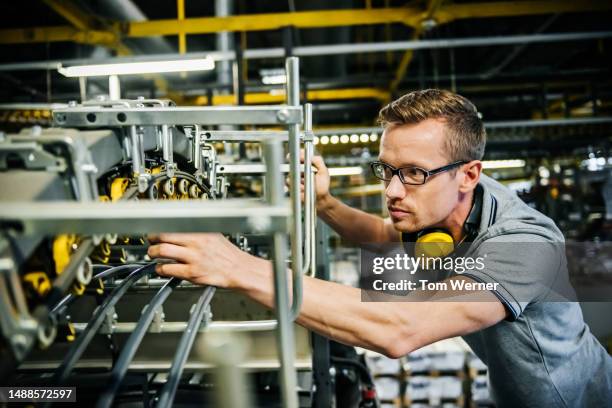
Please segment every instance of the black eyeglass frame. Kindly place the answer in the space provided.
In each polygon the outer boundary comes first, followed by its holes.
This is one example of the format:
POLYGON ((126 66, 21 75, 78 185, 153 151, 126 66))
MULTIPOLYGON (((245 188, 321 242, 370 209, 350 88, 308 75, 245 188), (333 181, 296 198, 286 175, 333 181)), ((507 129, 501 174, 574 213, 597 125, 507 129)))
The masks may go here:
POLYGON ((457 161, 452 163, 432 170, 428 170, 421 168, 417 166, 405 166, 398 168, 396 168, 386 163, 379 161, 375 161, 370 163, 370 167, 374 175, 381 180, 386 181, 392 181, 393 176, 397 175, 399 179, 402 184, 413 185, 422 185, 426 183, 429 177, 451 170, 456 167, 465 164, 469 161, 457 161), (414 183, 406 182, 403 177, 401 170, 408 168, 413 169, 418 169, 424 173, 424 178, 422 183, 414 183), (388 179, 381 178, 376 175, 376 171, 373 168, 377 165, 381 165, 391 170, 391 177, 388 179))

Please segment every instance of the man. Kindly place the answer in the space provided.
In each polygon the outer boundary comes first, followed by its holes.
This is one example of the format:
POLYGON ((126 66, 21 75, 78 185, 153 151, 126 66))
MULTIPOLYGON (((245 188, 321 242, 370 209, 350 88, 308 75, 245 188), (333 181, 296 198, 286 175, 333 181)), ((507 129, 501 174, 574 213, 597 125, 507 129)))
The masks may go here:
MULTIPOLYGON (((524 204, 509 190, 481 173, 486 136, 483 124, 474 105, 460 95, 438 90, 426 90, 409 93, 381 109, 379 118, 384 130, 380 144, 379 163, 373 166, 376 175, 385 180, 385 192, 390 218, 385 220, 349 207, 329 194, 329 174, 321 158, 315 156, 317 205, 318 215, 345 238, 361 243, 394 242, 429 228, 443 228, 457 244, 467 239, 476 253, 487 245, 492 249, 484 271, 471 271, 448 279, 497 283, 496 290, 487 291, 479 301, 399 302, 363 302, 359 289, 308 277, 304 278, 302 310, 296 322, 309 329, 343 343, 371 349, 396 358, 441 339, 461 335, 488 366, 492 393, 499 406, 566 406, 612 406, 612 359, 592 335, 585 324, 578 304, 573 302, 541 302, 547 287, 540 282, 549 279, 544 270, 559 270, 559 265, 550 265, 542 249, 563 241, 563 236, 551 220, 524 204), (528 242, 528 248, 519 254, 495 249, 494 245, 508 242, 528 242)), ((157 265, 157 273, 162 276, 175 276, 195 283, 234 289, 268 307, 274 307, 271 262, 244 253, 218 234, 161 234, 149 250, 149 256, 174 259, 177 263, 157 265)))

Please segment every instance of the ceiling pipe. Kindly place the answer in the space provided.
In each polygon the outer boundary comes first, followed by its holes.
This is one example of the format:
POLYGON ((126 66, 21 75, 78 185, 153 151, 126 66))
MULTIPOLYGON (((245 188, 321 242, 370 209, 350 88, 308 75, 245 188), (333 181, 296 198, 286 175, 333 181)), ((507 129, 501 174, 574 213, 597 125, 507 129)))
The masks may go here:
MULTIPOLYGON (((326 45, 294 47, 294 55, 299 57, 376 52, 399 51, 422 49, 451 48, 505 45, 528 43, 545 43, 571 41, 582 41, 598 39, 612 38, 612 31, 598 31, 590 32, 519 35, 484 37, 472 37, 466 38, 366 43, 326 45)), ((231 51, 223 52, 194 52, 183 54, 162 54, 131 57, 118 57, 96 61, 96 63, 139 62, 172 59, 191 59, 208 56, 218 61, 235 60, 235 52, 231 51)), ((0 71, 37 70, 57 69, 61 65, 66 66, 88 64, 94 62, 90 59, 76 59, 0 64, 0 71)), ((256 49, 244 50, 244 59, 283 58, 285 50, 281 47, 276 48, 256 49)))

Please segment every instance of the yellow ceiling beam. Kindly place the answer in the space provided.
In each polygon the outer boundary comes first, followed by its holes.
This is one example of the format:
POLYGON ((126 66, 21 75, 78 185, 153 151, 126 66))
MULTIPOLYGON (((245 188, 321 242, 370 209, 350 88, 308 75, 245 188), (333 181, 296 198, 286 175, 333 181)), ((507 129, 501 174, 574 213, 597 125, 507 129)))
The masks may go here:
MULTIPOLYGON (((350 88, 346 89, 311 90, 306 92, 308 101, 322 101, 352 99, 375 99, 386 103, 389 99, 390 95, 388 91, 382 89, 372 88, 350 88)), ((285 93, 272 94, 268 92, 259 92, 257 93, 249 93, 245 94, 245 104, 273 104, 284 103, 286 99, 285 93)), ((213 95, 212 105, 234 105, 238 102, 236 96, 231 94, 225 95, 213 95)), ((208 105, 209 103, 207 96, 200 96, 190 100, 183 100, 187 104, 191 103, 197 105, 208 105)))
MULTIPOLYGON (((223 17, 212 17, 156 20, 122 23, 118 22, 111 24, 108 31, 94 30, 82 30, 68 26, 57 26, 0 30, 0 44, 17 43, 68 41, 105 44, 116 42, 119 34, 123 37, 141 37, 165 35, 198 34, 225 32, 272 30, 288 26, 299 28, 314 28, 399 23, 415 27, 419 26, 424 16, 422 8, 414 7, 390 8, 330 10, 238 15, 223 17)), ((524 0, 489 3, 485 2, 441 5, 431 16, 439 24, 459 19, 497 17, 574 12, 601 11, 612 9, 612 2, 599 0, 576 1, 572 0, 524 0)))
POLYGON ((128 23, 126 35, 130 37, 144 37, 154 35, 177 35, 183 32, 187 34, 206 34, 224 32, 273 30, 288 26, 299 28, 313 28, 381 24, 393 22, 410 25, 415 22, 415 15, 421 12, 418 8, 383 8, 379 9, 357 9, 310 11, 238 15, 223 17, 212 17, 190 18, 185 19, 181 22, 175 19, 155 20, 128 23))

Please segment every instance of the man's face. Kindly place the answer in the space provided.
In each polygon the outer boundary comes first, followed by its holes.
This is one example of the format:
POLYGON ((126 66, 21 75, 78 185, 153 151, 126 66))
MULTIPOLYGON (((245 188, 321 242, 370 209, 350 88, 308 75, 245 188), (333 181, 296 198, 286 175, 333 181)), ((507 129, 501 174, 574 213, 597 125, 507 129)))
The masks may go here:
MULTIPOLYGON (((429 227, 441 225, 457 205, 459 198, 459 188, 457 172, 444 172, 428 178, 424 185, 412 185, 402 184, 398 176, 393 176, 392 180, 385 182, 385 193, 388 210, 395 227, 400 232, 415 232, 429 227)), ((386 128, 381 138, 379 160, 397 168, 412 165, 428 170, 432 170, 450 163, 445 151, 445 126, 442 121, 429 119, 413 125, 390 126, 386 128)))

